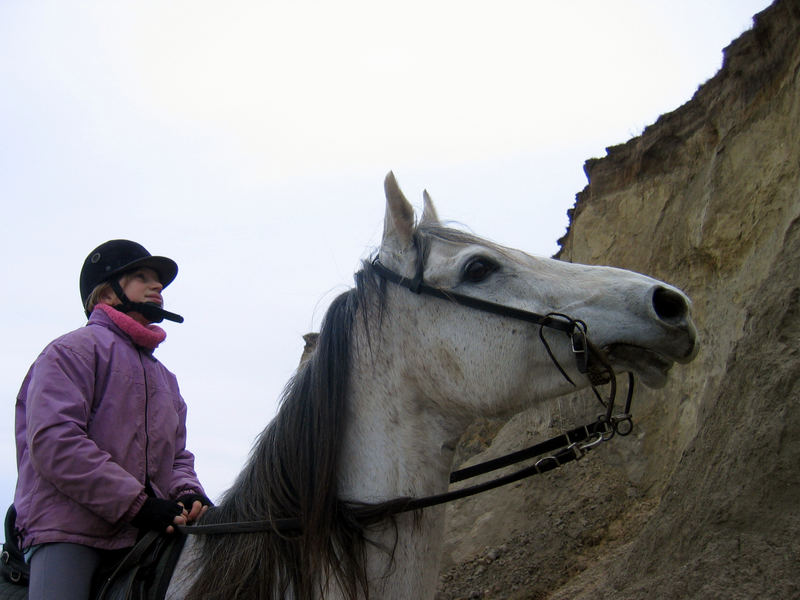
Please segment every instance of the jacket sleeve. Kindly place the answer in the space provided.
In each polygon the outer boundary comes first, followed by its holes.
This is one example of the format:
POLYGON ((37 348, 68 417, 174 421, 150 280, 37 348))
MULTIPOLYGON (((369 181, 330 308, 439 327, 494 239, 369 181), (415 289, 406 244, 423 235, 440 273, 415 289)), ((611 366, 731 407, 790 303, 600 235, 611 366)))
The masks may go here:
POLYGON ((206 496, 205 492, 196 473, 194 463, 194 456, 186 447, 187 434, 186 425, 187 408, 184 400, 178 395, 178 408, 179 425, 175 442, 175 455, 173 463, 172 476, 169 492, 169 497, 175 499, 187 493, 193 493, 206 496))
POLYGON ((29 386, 26 415, 27 441, 32 464, 39 476, 48 481, 60 492, 110 523, 128 519, 136 513, 146 498, 142 484, 119 465, 86 434, 94 395, 94 357, 82 356, 67 346, 52 344, 40 357, 29 386))

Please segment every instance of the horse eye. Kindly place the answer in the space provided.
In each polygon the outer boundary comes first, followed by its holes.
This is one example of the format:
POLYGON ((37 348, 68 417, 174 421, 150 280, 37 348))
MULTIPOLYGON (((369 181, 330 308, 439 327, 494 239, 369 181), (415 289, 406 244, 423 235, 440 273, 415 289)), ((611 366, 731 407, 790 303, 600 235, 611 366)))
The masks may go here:
POLYGON ((484 258, 478 258, 469 262, 464 269, 463 280, 472 283, 478 283, 484 280, 490 275, 498 269, 498 265, 492 261, 484 258))

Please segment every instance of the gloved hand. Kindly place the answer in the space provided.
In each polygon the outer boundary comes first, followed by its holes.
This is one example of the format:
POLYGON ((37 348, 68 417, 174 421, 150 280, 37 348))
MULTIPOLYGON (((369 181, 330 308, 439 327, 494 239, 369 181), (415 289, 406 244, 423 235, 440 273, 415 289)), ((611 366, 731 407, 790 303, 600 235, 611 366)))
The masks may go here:
POLYGON ((213 503, 205 496, 197 493, 188 493, 179 497, 176 501, 182 504, 187 512, 185 515, 187 523, 192 523, 202 516, 213 503))
POLYGON ((153 530, 162 532, 174 525, 174 518, 182 514, 184 509, 175 501, 156 498, 148 497, 139 511, 131 520, 131 524, 140 529, 153 530))
POLYGON ((191 510, 192 506, 195 501, 199 501, 203 506, 213 506, 213 503, 207 497, 200 494, 189 493, 181 496, 177 499, 177 502, 181 503, 187 510, 191 510))

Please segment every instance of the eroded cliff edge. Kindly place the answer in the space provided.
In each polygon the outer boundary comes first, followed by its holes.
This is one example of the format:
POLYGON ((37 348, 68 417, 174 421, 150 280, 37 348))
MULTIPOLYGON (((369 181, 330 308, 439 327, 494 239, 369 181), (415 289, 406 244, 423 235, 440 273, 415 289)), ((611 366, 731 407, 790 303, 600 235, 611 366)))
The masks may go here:
MULTIPOLYGON (((670 384, 662 390, 640 390, 635 407, 635 435, 612 442, 580 463, 502 491, 463 501, 448 509, 449 527, 440 598, 707 598, 800 597, 800 263, 800 0, 779 0, 754 18, 754 26, 724 50, 724 67, 683 106, 662 117, 639 136, 584 165, 590 183, 578 195, 567 234, 560 241, 560 259, 593 264, 607 264, 647 273, 676 285, 691 295, 703 345, 697 361, 676 369, 670 384)), ((524 413, 506 424, 482 458, 497 455, 562 428, 584 422, 598 411, 589 397, 559 399, 548 418, 524 413)))

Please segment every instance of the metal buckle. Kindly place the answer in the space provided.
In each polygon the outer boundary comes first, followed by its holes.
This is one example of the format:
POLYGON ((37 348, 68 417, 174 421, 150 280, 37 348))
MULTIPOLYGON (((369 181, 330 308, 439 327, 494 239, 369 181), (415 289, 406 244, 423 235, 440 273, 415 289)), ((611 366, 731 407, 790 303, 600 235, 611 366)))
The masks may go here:
POLYGON ((588 359, 586 335, 584 331, 579 327, 575 327, 571 334, 571 347, 576 360, 577 366, 580 373, 584 374, 588 372, 588 359))
POLYGON ((535 470, 539 474, 543 474, 539 467, 543 464, 547 464, 547 461, 552 461, 556 464, 552 468, 552 470, 562 465, 561 464, 556 456, 551 455, 551 456, 544 457, 537 461, 534 465, 535 470))
POLYGON ((598 432, 595 439, 587 442, 579 446, 580 450, 584 454, 595 447, 606 441, 605 434, 602 432, 598 432))
POLYGON ((574 460, 578 461, 584 457, 585 452, 582 446, 575 442, 566 447, 566 451, 572 451, 574 456, 574 460))
POLYGON ((633 428, 632 415, 626 413, 622 413, 612 417, 611 422, 614 431, 621 436, 627 436, 632 432, 633 428))

